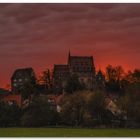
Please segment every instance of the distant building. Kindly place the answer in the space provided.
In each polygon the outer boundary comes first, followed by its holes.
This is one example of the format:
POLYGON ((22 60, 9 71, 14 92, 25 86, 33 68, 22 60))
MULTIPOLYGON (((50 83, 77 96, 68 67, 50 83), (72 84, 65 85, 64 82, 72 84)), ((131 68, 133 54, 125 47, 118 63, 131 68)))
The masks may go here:
POLYGON ((4 94, 9 94, 10 92, 11 91, 1 88, 0 89, 0 96, 4 94))
POLYGON ((110 98, 105 98, 106 108, 107 109, 111 111, 115 116, 120 115, 122 113, 123 113, 119 108, 115 102, 110 98))
POLYGON ((68 65, 54 65, 54 77, 53 75, 54 81, 55 89, 57 92, 61 92, 62 91, 64 86, 65 86, 67 79, 70 73, 68 65))
POLYGON ((7 103, 10 105, 17 104, 20 108, 22 105, 22 98, 20 94, 14 94, 9 91, 4 89, 0 89, 0 101, 7 103))
POLYGON ((2 98, 2 102, 3 101, 9 104, 10 105, 17 104, 20 108, 22 105, 22 99, 21 95, 13 94, 6 94, 8 95, 4 95, 2 98))
POLYGON ((70 71, 71 74, 74 74, 78 75, 79 79, 80 82, 85 84, 87 89, 88 89, 92 90, 93 88, 94 81, 95 77, 95 69, 93 60, 93 56, 71 56, 69 52, 68 64, 70 71))
POLYGON ((36 81, 34 70, 31 68, 25 68, 21 69, 17 69, 14 73, 11 78, 11 84, 12 92, 16 93, 20 93, 21 89, 25 86, 26 83, 30 83, 34 84, 36 81))
POLYGON ((66 83, 67 79, 70 75, 75 74, 78 76, 80 82, 84 84, 85 84, 87 89, 92 90, 94 86, 95 76, 95 69, 94 65, 93 56, 71 56, 70 52, 69 51, 68 59, 68 63, 65 65, 54 65, 54 86, 61 90, 62 91, 66 83))
MULTIPOLYGON (((43 96, 46 96, 48 99, 49 104, 50 102, 49 106, 50 104, 51 109, 56 110, 58 112, 62 111, 61 110, 61 106, 60 108, 61 101, 64 95, 60 94, 62 95, 46 95, 48 96, 44 95, 43 96)), ((44 98, 45 98, 46 97, 44 97, 44 98)))

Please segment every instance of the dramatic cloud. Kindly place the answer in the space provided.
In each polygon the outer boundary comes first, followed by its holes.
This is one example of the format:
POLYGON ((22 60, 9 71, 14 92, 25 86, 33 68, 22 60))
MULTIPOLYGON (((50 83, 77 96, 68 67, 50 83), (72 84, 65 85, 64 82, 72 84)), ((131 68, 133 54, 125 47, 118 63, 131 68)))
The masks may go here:
POLYGON ((10 82, 10 77, 15 69, 21 67, 25 67, 30 66, 34 68, 37 74, 38 73, 48 67, 52 67, 54 63, 66 63, 68 51, 71 50, 72 54, 77 55, 93 55, 95 60, 96 67, 106 68, 104 67, 109 64, 116 65, 122 65, 125 69, 129 69, 140 68, 139 58, 140 52, 140 38, 139 40, 140 32, 140 4, 0 4, 0 64, 1 68, 0 72, 1 78, 0 82, 0 86, 3 86, 10 82))

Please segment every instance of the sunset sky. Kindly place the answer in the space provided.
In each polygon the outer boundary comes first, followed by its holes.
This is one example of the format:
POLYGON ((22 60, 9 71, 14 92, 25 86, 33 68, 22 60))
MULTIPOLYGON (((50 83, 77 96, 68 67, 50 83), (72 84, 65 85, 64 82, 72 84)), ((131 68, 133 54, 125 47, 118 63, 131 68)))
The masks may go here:
POLYGON ((15 69, 19 68, 28 67, 33 67, 37 75, 42 71, 48 68, 52 68, 54 64, 60 64, 66 63, 67 59, 68 51, 70 50, 72 55, 93 55, 96 68, 99 69, 99 68, 104 69, 108 64, 117 65, 122 65, 127 71, 128 69, 132 70, 135 68, 140 68, 140 4, 0 4, 0 87, 4 87, 8 84, 10 84, 10 79, 15 69))

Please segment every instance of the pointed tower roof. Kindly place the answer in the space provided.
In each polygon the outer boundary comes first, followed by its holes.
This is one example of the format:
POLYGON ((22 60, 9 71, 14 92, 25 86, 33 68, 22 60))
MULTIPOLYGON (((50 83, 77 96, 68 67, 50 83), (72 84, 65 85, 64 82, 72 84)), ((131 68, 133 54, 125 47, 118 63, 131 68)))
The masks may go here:
POLYGON ((69 51, 68 58, 68 63, 69 65, 71 54, 70 53, 70 49, 69 51))
POLYGON ((71 56, 70 51, 69 49, 69 58, 71 56))

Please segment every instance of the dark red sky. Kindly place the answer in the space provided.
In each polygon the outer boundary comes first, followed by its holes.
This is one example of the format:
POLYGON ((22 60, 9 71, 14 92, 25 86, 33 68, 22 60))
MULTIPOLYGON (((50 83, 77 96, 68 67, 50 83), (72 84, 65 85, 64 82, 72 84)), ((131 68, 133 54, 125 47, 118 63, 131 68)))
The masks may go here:
POLYGON ((33 67, 37 74, 44 70, 48 67, 52 67, 55 62, 57 64, 66 62, 69 49, 73 55, 93 55, 95 63, 95 65, 97 68, 101 67, 102 69, 109 64, 116 65, 122 65, 125 69, 129 69, 140 68, 140 25, 140 4, 0 4, 0 87, 4 87, 6 84, 10 83, 10 78, 12 74, 16 68, 25 67, 33 67))

